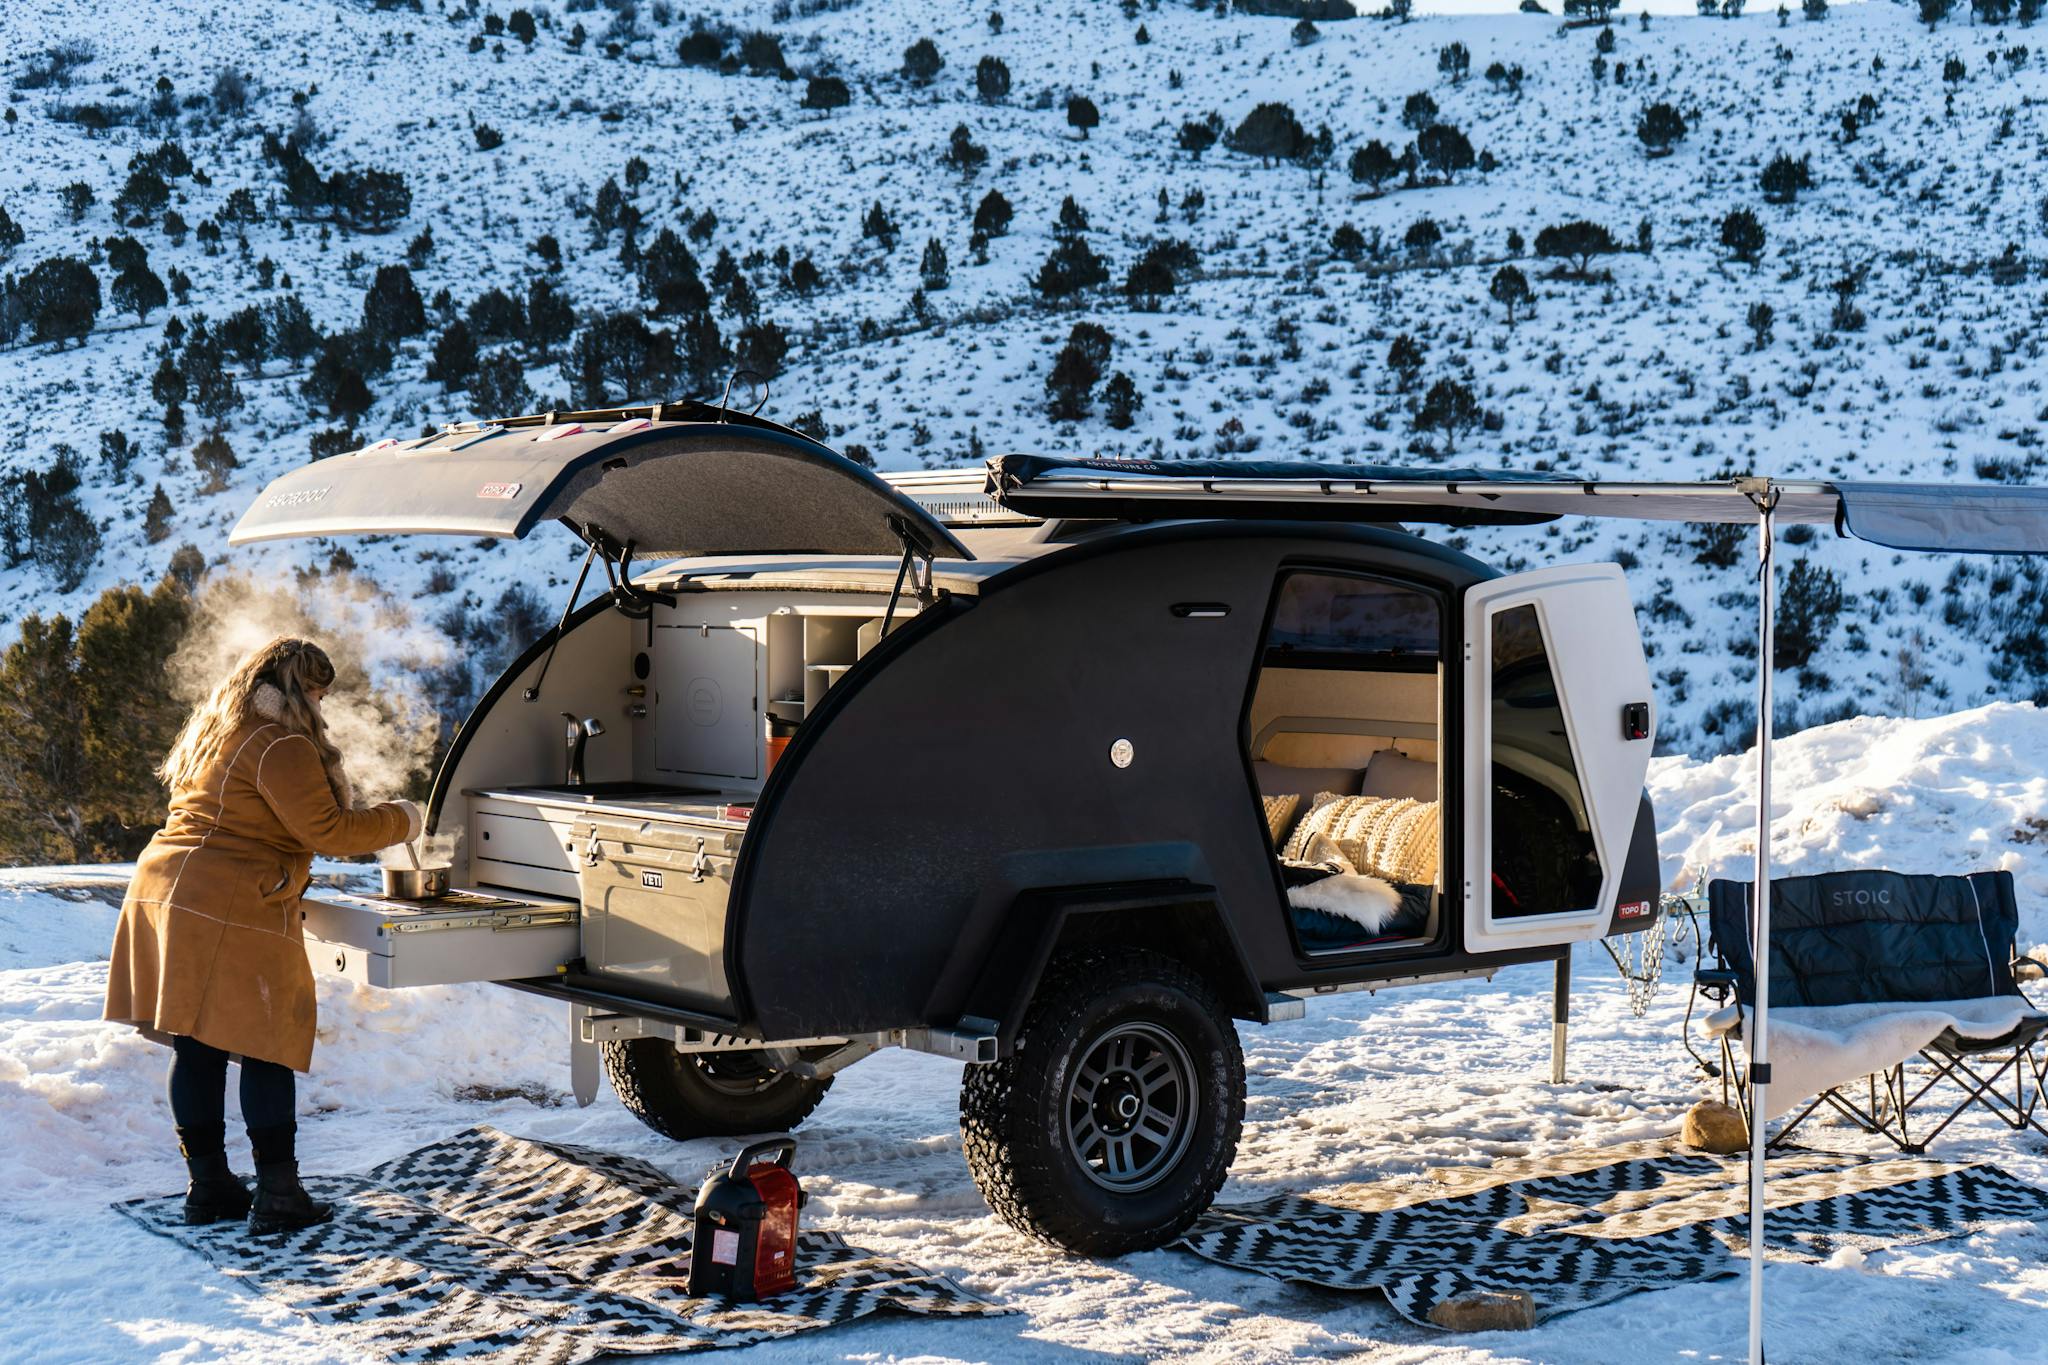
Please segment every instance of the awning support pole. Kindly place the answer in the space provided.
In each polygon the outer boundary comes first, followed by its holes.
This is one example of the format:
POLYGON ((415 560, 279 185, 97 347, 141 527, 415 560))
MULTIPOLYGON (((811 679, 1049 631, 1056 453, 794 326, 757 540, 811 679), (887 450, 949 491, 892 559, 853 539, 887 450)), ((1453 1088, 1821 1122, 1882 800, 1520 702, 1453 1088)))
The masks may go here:
POLYGON ((1571 983, 1571 954, 1569 949, 1556 961, 1554 982, 1551 1084, 1562 1085, 1566 1079, 1566 1055, 1571 983))
POLYGON ((1773 512, 1780 492, 1766 479, 1758 479, 1744 489, 1758 510, 1758 615, 1756 756, 1757 760, 1755 854, 1752 904, 1755 993, 1746 1042, 1749 1055, 1749 1242, 1750 1258, 1748 1359, 1751 1365, 1763 1365, 1763 1275, 1765 1266, 1766 1148, 1765 1126, 1766 1094, 1770 1078, 1768 1039, 1768 996, 1770 965, 1770 926, 1771 748, 1773 724, 1774 550, 1773 512))

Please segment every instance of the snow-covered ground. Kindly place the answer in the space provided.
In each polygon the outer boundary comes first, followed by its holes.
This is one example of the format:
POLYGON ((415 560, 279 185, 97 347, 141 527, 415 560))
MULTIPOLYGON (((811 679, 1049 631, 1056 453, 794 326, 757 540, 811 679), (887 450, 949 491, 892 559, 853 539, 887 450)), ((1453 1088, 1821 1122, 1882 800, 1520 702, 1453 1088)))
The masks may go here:
MULTIPOLYGON (((1021 1311, 990 1321, 877 1320, 750 1349, 749 1359, 1112 1361, 1354 1357, 1374 1361, 1700 1362, 1741 1358, 1746 1300, 1742 1279, 1686 1286, 1559 1318, 1532 1333, 1454 1338, 1410 1327, 1376 1298, 1298 1288, 1162 1251, 1102 1264, 1065 1258, 1012 1232, 982 1205, 959 1158, 955 1111, 958 1066, 898 1052, 856 1065, 800 1132, 809 1221, 947 1273, 1021 1311)), ((108 1200, 173 1189, 181 1179, 161 1090, 162 1051, 97 1017, 122 868, 0 872, 0 1358, 47 1362, 151 1358, 304 1364, 351 1359, 278 1307, 234 1289, 197 1259, 110 1213, 108 1200)), ((1417 1176, 1427 1168, 1669 1135, 1706 1088, 1677 1043, 1691 940, 1673 942, 1662 992, 1640 1020, 1598 946, 1579 952, 1570 1082, 1548 1085, 1548 968, 1515 968, 1494 980, 1312 1001, 1305 1020, 1242 1031, 1251 1079, 1244 1140, 1224 1199, 1417 1176)), ((588 1111, 569 1104, 563 1008, 486 985, 379 993, 322 979, 320 1049, 301 1095, 301 1151, 312 1170, 359 1169, 477 1123, 641 1155, 692 1184, 725 1148, 709 1141, 675 1145, 637 1124, 607 1093, 588 1111)), ((1919 721, 1862 719, 1808 731, 1781 743, 1774 853, 1784 871, 1884 865, 1904 870, 2011 869, 2021 890, 2023 949, 2048 939, 2048 711, 1997 705, 1919 721)), ((1780 1264, 1768 1271, 1773 1361, 2039 1361, 2048 1317, 2048 1231, 2016 1224, 1970 1238, 1824 1265, 1780 1264)), ((1652 776, 1669 876, 1745 871, 1751 823, 1746 758, 1659 760, 1652 776)), ((1973 1117, 1940 1140, 1939 1156, 1996 1161, 2023 1178, 2048 1185, 2048 1145, 1973 1117)), ((1822 1126, 1820 1145, 1876 1149, 1847 1128, 1822 1126)))

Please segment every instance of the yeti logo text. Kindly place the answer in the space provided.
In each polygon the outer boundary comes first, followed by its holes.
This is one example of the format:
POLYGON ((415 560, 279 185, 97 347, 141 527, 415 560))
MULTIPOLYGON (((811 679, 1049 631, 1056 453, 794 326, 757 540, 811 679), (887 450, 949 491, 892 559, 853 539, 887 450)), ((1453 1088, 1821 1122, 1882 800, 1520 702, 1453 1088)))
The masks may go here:
POLYGON ((277 494, 268 500, 267 507, 274 509, 285 509, 303 506, 318 502, 326 496, 329 491, 328 485, 318 488, 292 491, 277 494))
POLYGON ((664 887, 663 875, 660 871, 644 870, 640 874, 641 885, 646 888, 660 890, 664 887))
POLYGON ((1834 891, 1830 893, 1830 904, 1837 907, 1848 906, 1890 905, 1892 898, 1890 889, 1881 889, 1874 892, 1866 890, 1834 891))
POLYGON ((500 500, 514 500, 524 485, 516 483, 490 483, 482 486, 476 496, 481 499, 500 500))

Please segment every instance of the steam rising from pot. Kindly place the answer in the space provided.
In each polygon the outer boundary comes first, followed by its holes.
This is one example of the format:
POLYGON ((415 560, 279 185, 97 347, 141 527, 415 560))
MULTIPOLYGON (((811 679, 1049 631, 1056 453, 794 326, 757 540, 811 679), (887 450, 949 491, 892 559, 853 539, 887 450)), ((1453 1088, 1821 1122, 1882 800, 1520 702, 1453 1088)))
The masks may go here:
POLYGON ((278 635, 303 636, 321 645, 336 666, 338 678, 321 705, 331 738, 341 752, 359 805, 402 796, 431 763, 439 719, 416 680, 420 671, 444 663, 450 648, 438 634, 415 623, 405 605, 355 574, 331 574, 301 582, 295 589, 256 581, 242 574, 209 575, 196 601, 188 631, 167 666, 171 690, 181 701, 196 705, 246 654, 278 635))

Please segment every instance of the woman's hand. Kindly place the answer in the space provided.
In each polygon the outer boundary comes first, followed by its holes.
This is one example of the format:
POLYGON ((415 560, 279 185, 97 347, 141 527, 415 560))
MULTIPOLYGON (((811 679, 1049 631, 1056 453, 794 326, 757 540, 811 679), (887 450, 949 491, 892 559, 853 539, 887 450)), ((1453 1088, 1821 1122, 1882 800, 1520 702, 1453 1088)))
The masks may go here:
POLYGON ((414 801, 401 799, 391 802, 405 814, 407 821, 407 833, 401 842, 410 844, 418 840, 424 829, 424 814, 422 808, 414 801))

